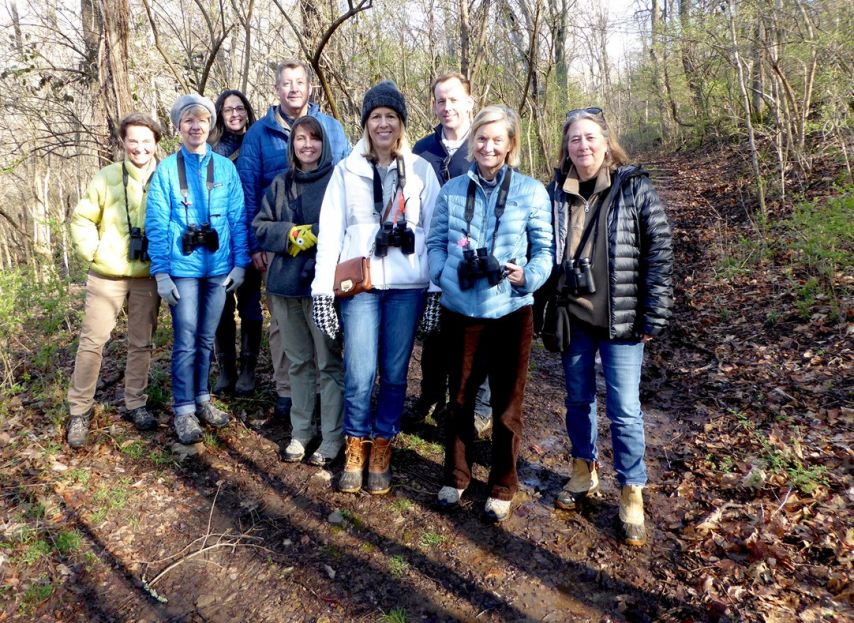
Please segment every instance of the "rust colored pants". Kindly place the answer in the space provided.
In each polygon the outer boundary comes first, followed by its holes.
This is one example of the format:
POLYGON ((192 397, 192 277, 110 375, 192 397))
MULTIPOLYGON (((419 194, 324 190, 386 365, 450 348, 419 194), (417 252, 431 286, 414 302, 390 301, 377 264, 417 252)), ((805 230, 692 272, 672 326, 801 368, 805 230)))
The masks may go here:
POLYGON ((472 452, 476 435, 474 425, 474 406, 478 388, 488 376, 492 395, 493 417, 492 448, 492 463, 488 482, 489 496, 501 500, 511 500, 518 487, 516 466, 522 433, 522 402, 527 379, 528 367, 533 331, 532 325, 533 313, 529 305, 501 318, 495 319, 470 318, 448 311, 443 318, 442 331, 446 340, 449 363, 450 416, 447 425, 444 484, 462 489, 467 488, 471 480, 472 452))

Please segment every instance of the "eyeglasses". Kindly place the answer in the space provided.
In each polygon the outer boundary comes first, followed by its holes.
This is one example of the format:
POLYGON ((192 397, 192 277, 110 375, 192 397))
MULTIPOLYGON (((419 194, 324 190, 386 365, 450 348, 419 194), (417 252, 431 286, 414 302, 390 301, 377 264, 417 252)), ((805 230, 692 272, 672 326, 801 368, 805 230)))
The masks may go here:
POLYGON ((246 108, 243 106, 238 106, 234 107, 227 107, 222 109, 223 115, 227 116, 233 113, 244 114, 246 113, 246 108))
POLYGON ((585 108, 581 108, 572 110, 566 113, 566 120, 569 121, 573 120, 579 117, 584 114, 595 116, 604 116, 604 110, 599 107, 589 107, 585 108))

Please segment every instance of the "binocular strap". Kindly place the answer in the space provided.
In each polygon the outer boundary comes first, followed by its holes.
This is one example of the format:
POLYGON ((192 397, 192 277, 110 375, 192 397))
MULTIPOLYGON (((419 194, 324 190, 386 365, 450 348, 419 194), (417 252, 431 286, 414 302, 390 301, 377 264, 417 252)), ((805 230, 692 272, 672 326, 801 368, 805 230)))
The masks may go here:
MULTIPOLYGON (((490 249, 491 254, 494 250, 495 242, 501 218, 505 209, 512 173, 512 169, 508 167, 501 185, 498 191, 499 192, 494 213, 496 217, 492 243, 490 249)), ((477 186, 474 180, 470 179, 468 187, 464 217, 466 224, 466 238, 470 240, 470 229, 474 214, 476 190, 477 186)))
MULTIPOLYGON (((189 214, 188 207, 193 204, 189 199, 189 191, 187 182, 186 163, 182 151, 179 150, 177 156, 177 165, 179 180, 180 192, 184 199, 183 203, 185 210, 185 218, 189 226, 189 214)), ((215 185, 214 174, 214 160, 211 153, 207 168, 207 175, 206 186, 208 193, 208 200, 207 204, 208 214, 208 218, 203 222, 210 222, 210 198, 211 192, 215 185)))

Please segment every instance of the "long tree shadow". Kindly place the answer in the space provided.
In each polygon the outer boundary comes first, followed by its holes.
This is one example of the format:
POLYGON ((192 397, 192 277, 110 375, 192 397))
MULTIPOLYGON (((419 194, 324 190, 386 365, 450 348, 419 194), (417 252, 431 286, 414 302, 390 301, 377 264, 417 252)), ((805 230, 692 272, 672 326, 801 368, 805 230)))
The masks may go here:
POLYGON ((56 487, 54 482, 40 478, 47 488, 53 492, 53 497, 68 525, 72 526, 82 534, 84 540, 90 544, 93 553, 103 564, 110 577, 110 582, 98 581, 87 570, 73 578, 75 583, 79 588, 74 590, 81 598, 77 603, 82 604, 88 621, 109 623, 125 620, 130 616, 127 610, 128 602, 133 601, 134 608, 133 619, 172 621, 184 620, 185 611, 159 603, 148 594, 140 578, 132 572, 126 562, 112 551, 110 547, 81 515, 77 509, 64 499, 63 495, 56 487), (117 593, 116 583, 122 586, 125 594, 117 593))
MULTIPOLYGON (((487 526, 465 513, 447 514, 447 521, 473 545, 504 559, 506 565, 537 578, 547 585, 564 593, 579 582, 591 584, 593 589, 604 590, 613 595, 623 595, 651 610, 650 617, 668 610, 697 614, 693 607, 672 597, 652 593, 590 566, 558 556, 523 537, 511 533, 499 527, 487 526)), ((432 559, 417 549, 390 539, 364 522, 354 532, 358 538, 385 552, 403 552, 411 568, 479 611, 486 609, 500 611, 502 618, 523 619, 528 615, 512 603, 496 598, 494 593, 468 577, 432 559)), ((366 569, 367 582, 388 587, 394 598, 381 604, 386 607, 394 607, 400 604, 401 595, 408 595, 407 604, 428 616, 439 616, 453 621, 457 616, 393 575, 358 556, 343 553, 345 562, 366 569)), ((303 512, 322 522, 337 508, 327 503, 307 496, 303 492, 243 454, 229 440, 225 440, 228 456, 277 493, 285 496, 303 512)), ((258 514, 275 525, 302 532, 299 522, 283 514, 262 510, 258 514)), ((602 599, 572 591, 573 598, 594 607, 602 607, 602 599)), ((408 497, 419 506, 421 513, 433 513, 433 508, 423 494, 408 497)), ((229 479, 231 475, 210 467, 211 472, 207 476, 210 480, 229 479)), ((424 471, 439 473, 439 465, 420 458, 424 471)), ((226 496, 233 508, 239 501, 236 497, 226 496)), ((341 592, 346 592, 349 587, 334 580, 341 592)))

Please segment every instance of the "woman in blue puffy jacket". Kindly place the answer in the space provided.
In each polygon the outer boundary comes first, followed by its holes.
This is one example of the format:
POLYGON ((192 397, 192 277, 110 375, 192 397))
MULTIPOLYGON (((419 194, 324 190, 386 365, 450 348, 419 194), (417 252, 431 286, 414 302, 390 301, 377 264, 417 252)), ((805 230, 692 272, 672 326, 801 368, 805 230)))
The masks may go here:
POLYGON ((214 337, 228 292, 235 290, 243 282, 246 266, 250 263, 242 188, 235 168, 229 159, 214 153, 206 141, 215 118, 214 104, 207 98, 193 94, 179 97, 170 113, 173 124, 178 128, 183 143, 179 151, 164 160, 154 174, 149 191, 146 224, 151 260, 151 273, 157 281, 158 293, 170 306, 173 323, 172 386, 175 431, 180 442, 186 444, 198 442, 203 435, 198 418, 217 428, 227 425, 230 417, 211 403, 208 380, 214 337))
POLYGON ((438 503, 445 508, 456 506, 471 480, 472 451, 475 438, 474 405, 478 388, 488 376, 491 387, 493 411, 492 464, 488 481, 489 493, 484 512, 490 521, 501 521, 509 517, 510 505, 518 486, 516 466, 522 431, 522 405, 533 333, 532 318, 533 292, 545 282, 551 270, 553 258, 549 199, 543 184, 511 168, 519 163, 519 120, 515 112, 503 105, 486 106, 473 120, 469 141, 469 159, 474 161, 467 174, 450 180, 439 193, 427 241, 431 280, 441 288, 442 328, 449 356, 450 413, 446 446, 444 485, 438 493, 438 503))

